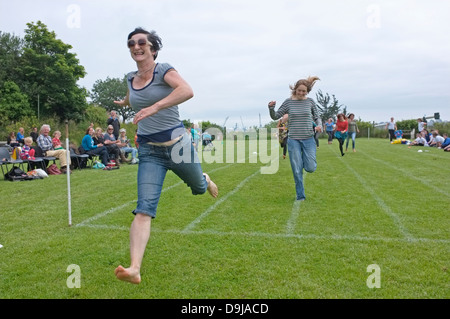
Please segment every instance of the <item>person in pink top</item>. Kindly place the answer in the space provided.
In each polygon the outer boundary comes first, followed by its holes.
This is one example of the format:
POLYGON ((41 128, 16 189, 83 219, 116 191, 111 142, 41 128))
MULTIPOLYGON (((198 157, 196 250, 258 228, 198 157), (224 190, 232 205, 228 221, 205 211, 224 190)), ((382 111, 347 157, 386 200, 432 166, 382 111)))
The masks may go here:
POLYGON ((348 132, 348 124, 347 117, 342 113, 341 113, 337 115, 336 129, 335 133, 335 137, 339 142, 339 147, 341 154, 341 156, 344 156, 343 147, 344 141, 346 140, 348 132))

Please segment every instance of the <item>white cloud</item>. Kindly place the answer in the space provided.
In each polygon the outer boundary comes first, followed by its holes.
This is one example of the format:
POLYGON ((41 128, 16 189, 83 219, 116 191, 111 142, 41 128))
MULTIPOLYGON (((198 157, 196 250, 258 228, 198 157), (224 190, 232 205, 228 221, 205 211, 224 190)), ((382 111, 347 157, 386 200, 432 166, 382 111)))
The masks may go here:
POLYGON ((49 1, 45 0, 13 2, 0 0, 0 31, 22 35, 27 22, 41 20, 65 42, 71 44, 89 75, 79 83, 90 89, 96 80, 120 76, 136 68, 125 45, 127 35, 137 26, 156 30, 163 40, 163 47, 157 61, 171 63, 194 88, 195 97, 180 107, 183 118, 211 120, 221 125, 228 115, 228 123, 241 125, 241 116, 245 125, 258 125, 260 113, 263 124, 269 122, 267 102, 273 99, 280 102, 289 96, 289 84, 309 75, 318 75, 320 79, 310 96, 314 98, 318 89, 336 95, 339 101, 364 120, 383 121, 393 116, 401 120, 441 112, 441 118, 450 120, 450 96, 447 79, 450 69, 450 42, 446 40, 450 31, 450 25, 446 16, 450 10, 449 1, 383 0, 323 0, 315 1, 281 0, 277 1, 231 0, 77 1, 49 1), (78 5, 81 10, 80 28, 69 28, 67 7, 72 4, 78 5))

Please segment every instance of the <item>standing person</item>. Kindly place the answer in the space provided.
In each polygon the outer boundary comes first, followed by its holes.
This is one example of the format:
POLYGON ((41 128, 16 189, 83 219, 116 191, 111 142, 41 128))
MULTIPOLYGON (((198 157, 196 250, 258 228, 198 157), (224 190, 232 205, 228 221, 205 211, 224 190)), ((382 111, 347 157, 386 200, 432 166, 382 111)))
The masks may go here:
POLYGON ((418 118, 417 120, 418 124, 418 131, 419 133, 423 131, 426 127, 427 123, 423 121, 423 119, 422 118, 418 118))
POLYGON ((332 144, 333 137, 333 133, 335 128, 335 125, 332 118, 329 118, 327 122, 325 123, 326 131, 326 132, 328 136, 328 144, 332 144))
POLYGON ((203 173, 197 155, 180 119, 178 105, 193 97, 193 91, 189 85, 169 63, 156 63, 155 60, 162 45, 161 39, 154 31, 149 32, 141 28, 137 28, 129 34, 127 44, 132 58, 136 63, 138 70, 127 74, 128 91, 124 100, 114 102, 121 106, 130 105, 136 112, 133 123, 138 125, 139 158, 137 183, 138 191, 137 208, 132 212, 135 216, 130 228, 130 251, 131 263, 129 269, 119 265, 115 270, 115 274, 118 279, 136 284, 141 282, 140 270, 145 250, 150 236, 151 220, 155 218, 163 184, 167 171, 171 170, 189 186, 194 195, 203 194, 207 191, 215 198, 218 194, 218 188, 208 175, 203 173))
POLYGON ((119 135, 120 126, 120 122, 117 116, 117 112, 113 110, 112 112, 111 110, 110 116, 107 121, 107 126, 112 125, 112 126, 114 130, 113 134, 114 134, 116 140, 118 139, 119 135))
POLYGON ((296 82, 295 86, 290 86, 291 92, 291 97, 286 99, 277 111, 273 110, 277 101, 272 101, 268 103, 269 110, 271 118, 276 120, 288 113, 289 119, 288 149, 291 166, 293 172, 296 190, 296 199, 301 201, 306 199, 303 183, 303 169, 307 172, 313 173, 317 168, 316 153, 316 146, 313 129, 313 120, 317 125, 315 130, 320 132, 322 125, 317 108, 314 101, 306 95, 311 91, 314 84, 320 78, 316 77, 309 77, 306 79, 302 79, 296 82))
POLYGON ((352 146, 353 152, 356 152, 355 148, 355 144, 356 134, 359 133, 359 129, 358 128, 357 123, 354 119, 354 115, 355 114, 351 113, 348 118, 348 133, 346 141, 346 153, 348 149, 349 140, 352 139, 352 146))
POLYGON ((341 154, 341 156, 344 156, 343 147, 344 142, 347 137, 348 131, 348 124, 347 117, 342 113, 341 113, 337 115, 337 119, 335 135, 336 139, 339 141, 339 147, 341 154))
POLYGON ((191 136, 194 146, 195 149, 198 153, 198 147, 199 141, 200 139, 198 130, 195 124, 192 124, 191 127, 191 136))
POLYGON ((391 117, 390 122, 386 124, 386 129, 388 129, 390 138, 390 142, 395 139, 395 132, 397 129, 397 127, 396 122, 395 122, 393 117, 391 117))
POLYGON ((280 145, 283 149, 283 159, 287 158, 286 157, 287 148, 288 130, 288 114, 286 114, 278 121, 277 128, 278 128, 279 140, 280 145))

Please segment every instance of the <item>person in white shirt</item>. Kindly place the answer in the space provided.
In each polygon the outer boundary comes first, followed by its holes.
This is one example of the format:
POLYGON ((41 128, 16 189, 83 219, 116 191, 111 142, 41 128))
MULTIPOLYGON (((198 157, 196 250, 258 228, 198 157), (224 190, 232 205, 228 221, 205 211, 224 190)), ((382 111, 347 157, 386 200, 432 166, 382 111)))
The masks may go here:
POLYGON ((395 132, 397 129, 397 127, 396 122, 395 122, 393 117, 392 116, 390 122, 386 124, 386 129, 390 130, 389 131, 390 141, 391 142, 396 139, 395 136, 395 132))
POLYGON ((426 140, 423 136, 422 133, 417 133, 416 138, 410 145, 413 146, 428 146, 428 144, 426 140))

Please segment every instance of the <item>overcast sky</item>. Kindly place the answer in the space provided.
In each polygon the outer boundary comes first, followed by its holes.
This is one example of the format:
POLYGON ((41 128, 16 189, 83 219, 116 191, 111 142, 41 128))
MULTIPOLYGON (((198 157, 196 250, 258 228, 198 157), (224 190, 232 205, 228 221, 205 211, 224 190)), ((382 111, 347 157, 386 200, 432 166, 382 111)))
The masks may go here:
POLYGON ((164 44, 156 62, 171 63, 194 89, 194 98, 180 106, 181 117, 192 121, 207 120, 222 125, 228 116, 227 127, 238 125, 251 126, 271 122, 266 104, 271 100, 276 100, 279 106, 290 94, 289 85, 310 75, 318 75, 320 79, 309 96, 315 99, 318 90, 335 96, 348 110, 364 121, 388 121, 392 115, 397 120, 412 119, 439 112, 442 120, 450 120, 450 23, 448 19, 450 1, 442 0, 417 1, 413 0, 308 0, 129 0, 125 1, 105 0, 24 0, 20 1, 0 0, 0 31, 23 37, 26 23, 40 20, 64 42, 71 45, 88 75, 78 83, 90 90, 97 79, 118 78, 137 68, 126 46, 127 35, 138 26, 158 32, 164 44))

